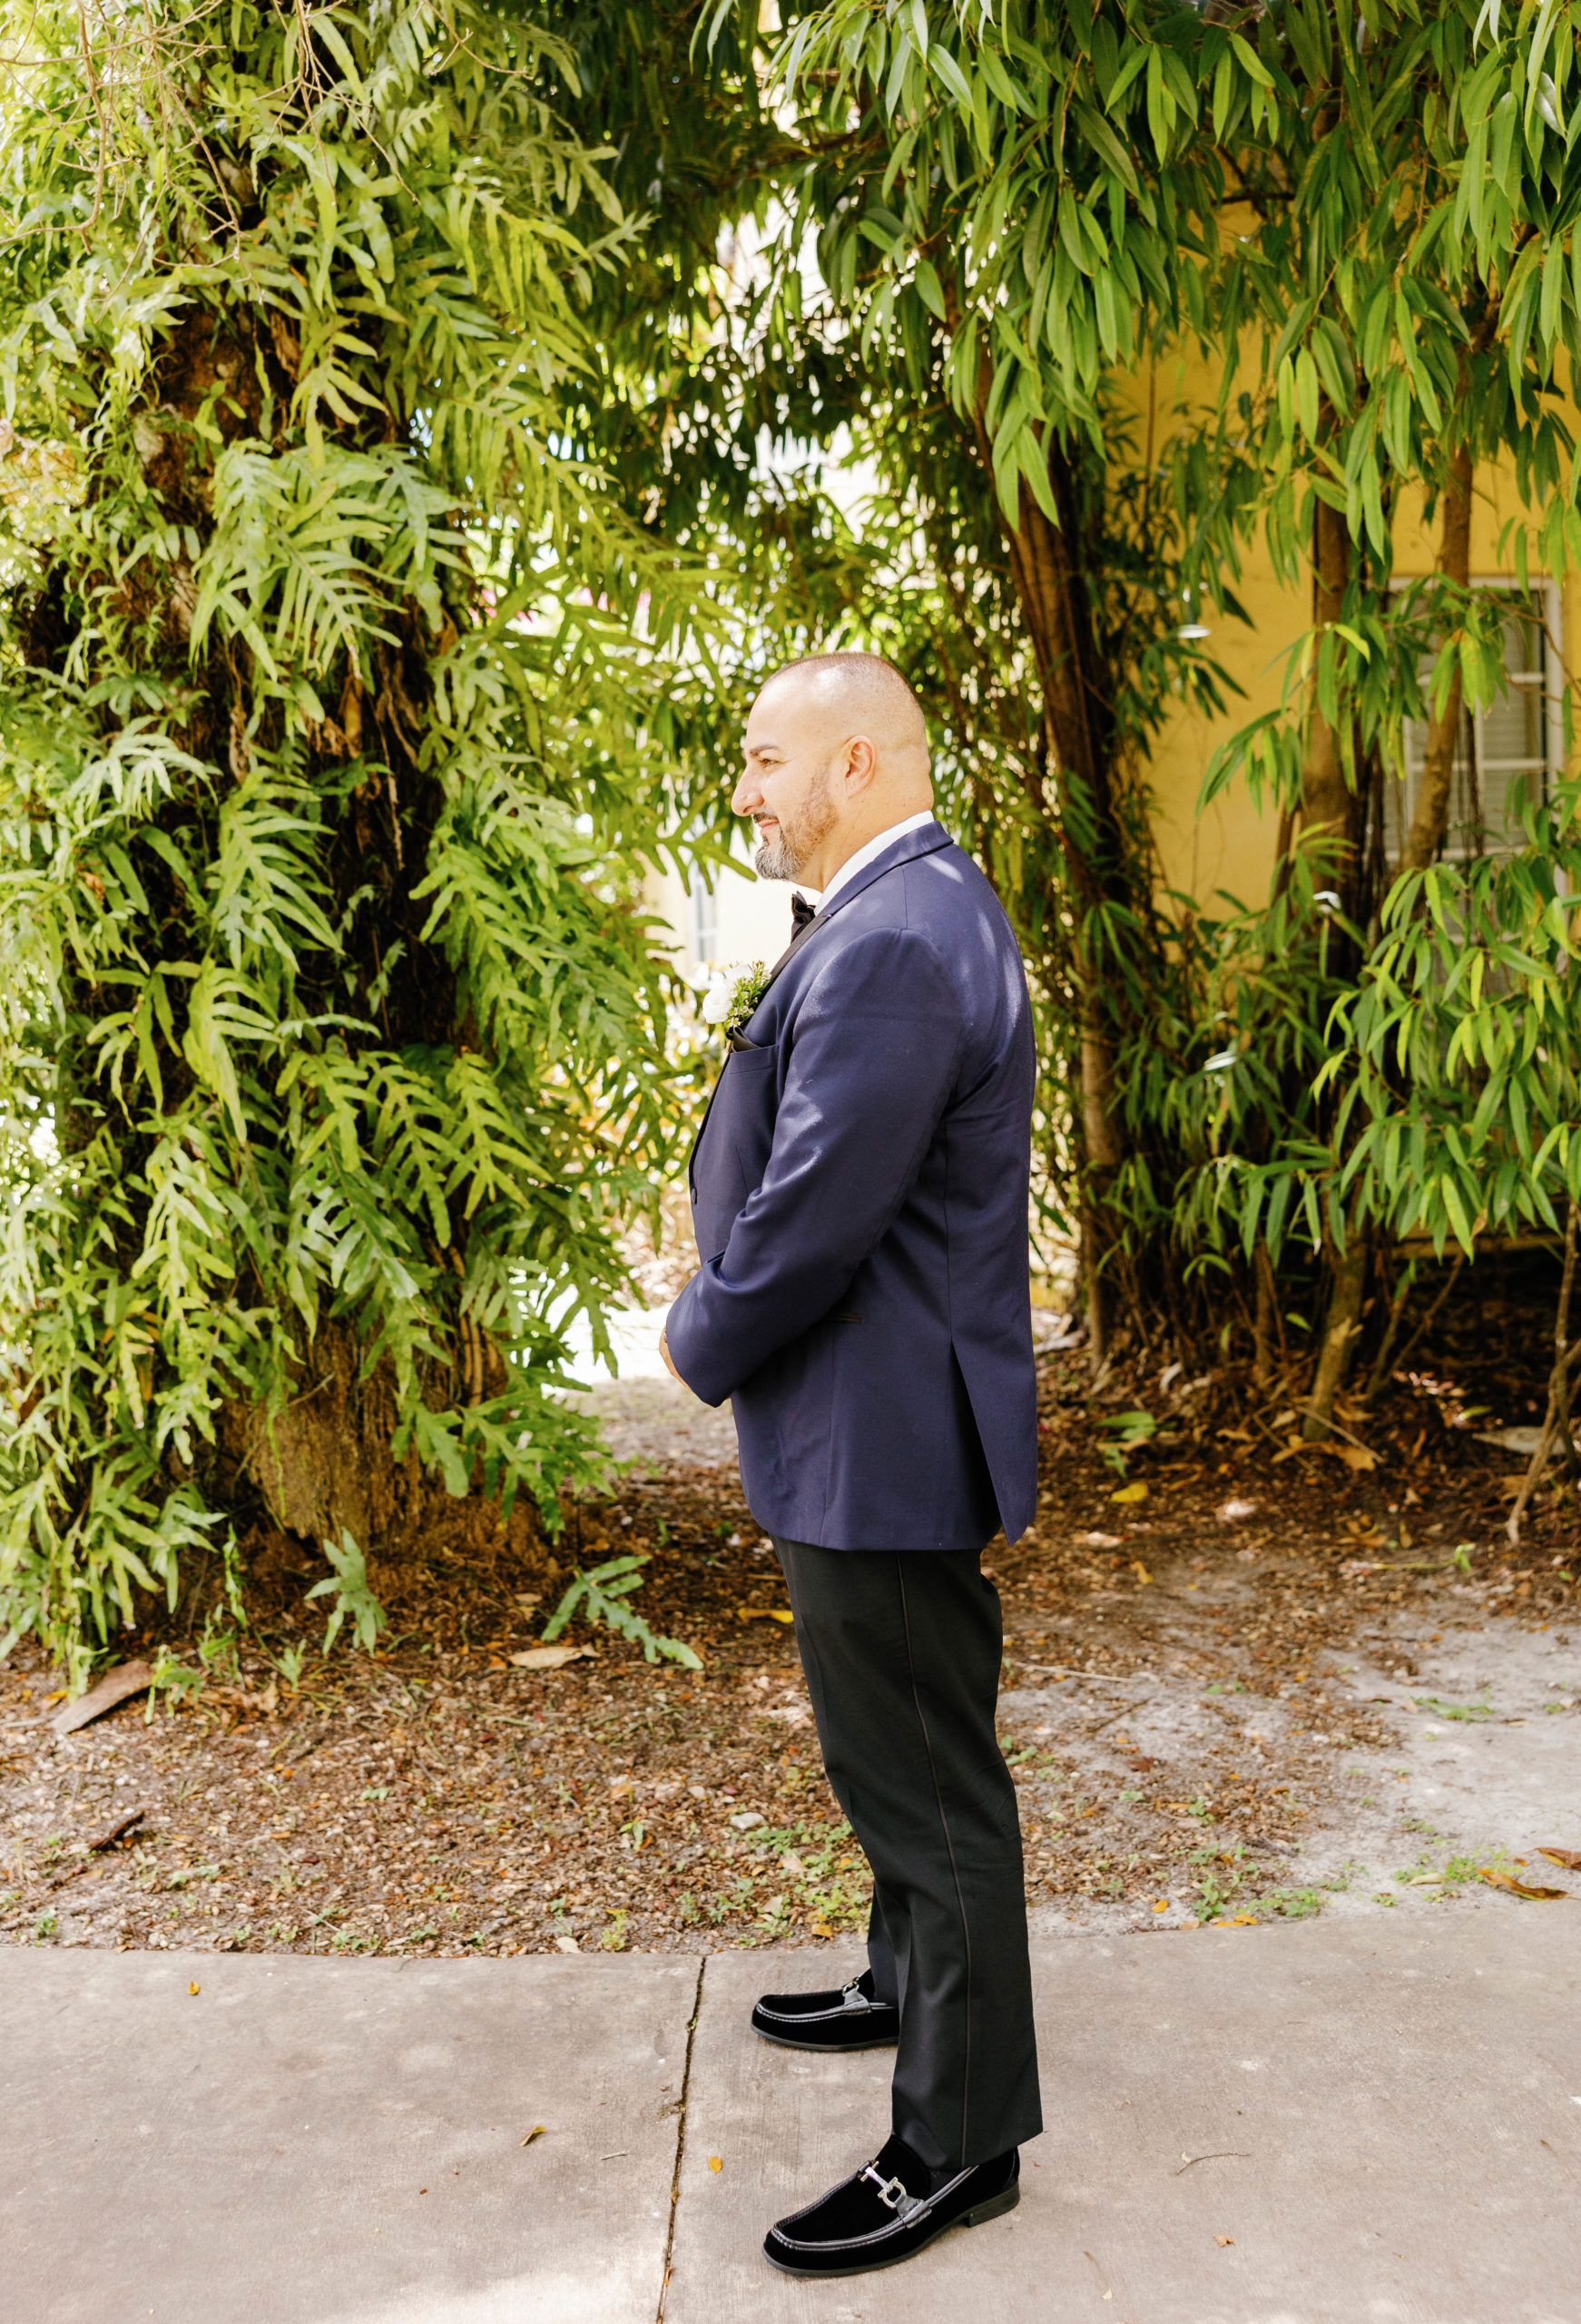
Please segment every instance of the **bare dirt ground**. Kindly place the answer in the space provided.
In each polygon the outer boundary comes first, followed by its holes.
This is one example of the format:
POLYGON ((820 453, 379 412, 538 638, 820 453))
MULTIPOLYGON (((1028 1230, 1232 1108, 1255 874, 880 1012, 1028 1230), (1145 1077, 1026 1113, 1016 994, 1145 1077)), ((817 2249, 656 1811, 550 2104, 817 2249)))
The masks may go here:
MULTIPOLYGON (((862 1925, 865 1867, 823 1782, 777 1565, 741 1500, 728 1417, 706 1413, 666 1383, 633 1380, 598 1391, 617 1453, 636 1462, 610 1502, 581 1508, 537 1564, 415 1562, 374 1573, 392 1625, 376 1654, 321 1649, 324 1609, 302 1602, 317 1570, 274 1559, 250 1592, 250 1624, 230 1647, 211 1620, 209 1683, 176 1708, 135 1700, 65 1739, 50 1724, 59 1679, 24 1646, 0 1669, 0 1942, 388 1953, 706 1947, 822 1939, 862 1925), (556 1671, 516 1669, 572 1569, 633 1549, 649 1557, 636 1608, 702 1657, 692 1672, 575 1623, 566 1636, 593 1652, 556 1671)), ((1227 1383, 1134 1372, 1096 1404, 1079 1351, 1043 1364, 1044 1482, 1036 1529, 1014 1549, 991 1548, 1007 1627, 1001 1732, 1022 1796, 1029 1902, 1043 1928, 1149 1930, 1329 1912, 1531 1909, 1502 1880, 1581 1896, 1581 1874, 1537 1852, 1581 1849, 1581 1616, 1576 1495, 1557 1481, 1537 1499, 1518 1552, 1502 1539, 1516 1460, 1478 1433, 1532 1419, 1542 1315, 1469 1308, 1370 1412, 1349 1405, 1338 1450, 1301 1447, 1289 1405, 1245 1408, 1227 1383), (1159 1429, 1120 1473, 1099 1455, 1102 1420, 1145 1407, 1159 1429)), ((168 1625, 123 1640, 130 1655, 172 1641, 168 1625)))

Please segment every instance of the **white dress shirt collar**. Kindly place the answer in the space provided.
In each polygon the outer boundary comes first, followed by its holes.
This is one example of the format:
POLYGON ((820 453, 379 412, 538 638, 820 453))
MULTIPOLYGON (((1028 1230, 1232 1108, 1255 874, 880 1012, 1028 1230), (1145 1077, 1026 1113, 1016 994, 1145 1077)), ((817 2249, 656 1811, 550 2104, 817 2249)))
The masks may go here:
POLYGON ((876 835, 853 852, 834 874, 820 898, 819 910, 826 908, 838 891, 895 842, 903 836, 924 828, 937 820, 932 808, 913 814, 876 835))

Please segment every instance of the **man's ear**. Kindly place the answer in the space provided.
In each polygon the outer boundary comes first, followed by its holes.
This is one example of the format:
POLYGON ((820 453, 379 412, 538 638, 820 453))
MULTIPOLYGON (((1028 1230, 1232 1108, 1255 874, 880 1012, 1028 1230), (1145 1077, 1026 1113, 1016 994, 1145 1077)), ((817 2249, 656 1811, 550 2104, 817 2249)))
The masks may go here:
POLYGON ((868 737, 859 735, 850 739, 844 746, 841 755, 848 796, 859 796, 870 787, 878 770, 878 754, 875 746, 868 737))

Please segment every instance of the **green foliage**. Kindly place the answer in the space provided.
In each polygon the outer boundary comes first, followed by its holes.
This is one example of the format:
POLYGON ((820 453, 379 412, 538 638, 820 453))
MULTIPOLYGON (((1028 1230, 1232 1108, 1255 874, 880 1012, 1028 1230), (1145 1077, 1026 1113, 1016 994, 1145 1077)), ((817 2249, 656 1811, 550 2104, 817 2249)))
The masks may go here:
POLYGON ((1576 1185, 1569 913, 1572 795, 1531 803, 1524 848, 1397 877, 1385 843, 1385 801, 1403 777, 1405 720, 1494 704, 1502 689, 1501 607, 1444 570, 1394 586, 1399 530, 1439 517, 1457 462, 1505 464, 1517 490, 1500 555, 1517 583, 1567 571, 1581 538, 1566 369, 1580 341, 1576 10, 1370 4, 1337 18, 1301 1, 1238 20, 1227 12, 1017 0, 993 11, 836 0, 789 24, 775 63, 807 141, 766 332, 781 356, 810 334, 802 245, 815 232, 828 329, 864 385, 852 437, 881 479, 869 532, 887 590, 850 627, 895 654, 944 726, 947 795, 999 885, 1036 971, 1051 1181, 1084 1186, 1082 1231, 1142 1334, 1249 1329, 1252 1274, 1425 1228, 1439 1243, 1554 1219, 1576 1185), (1217 708, 1224 691, 1195 639, 1207 608, 1234 619, 1240 562, 1255 537, 1287 585, 1307 586, 1321 515, 1341 556, 1335 597, 1292 651, 1283 705, 1240 731, 1210 769, 1205 800, 1239 779, 1282 823, 1268 901, 1164 897, 1142 760, 1183 701, 1217 708), (1198 409, 1158 388, 1197 360, 1213 399, 1198 409), (1339 787, 1323 796, 1312 756, 1320 729, 1331 733, 1339 787))
POLYGON ((648 542, 574 442, 574 405, 597 365, 587 321, 597 282, 627 265, 640 230, 550 98, 576 71, 569 50, 526 20, 393 0, 297 13, 249 0, 225 13, 161 0, 134 20, 52 5, 5 12, 12 84, 0 135, 0 923, 8 974, 0 1005, 0 1316, 11 1409, 0 1452, 0 1627, 37 1629, 82 1676, 90 1651, 155 1588, 169 1595, 262 1494, 297 1531, 318 1532, 389 1494, 392 1458, 457 1494, 530 1492, 553 1527, 560 1488, 602 1468, 595 1432, 555 1397, 570 1320, 599 1312, 624 1282, 610 1229, 674 1163, 688 1092, 666 1049, 666 988, 638 889, 674 832, 683 784, 664 702, 701 587, 671 547, 648 542))
POLYGON ((578 1611, 587 1620, 599 1623, 642 1646, 645 1659, 651 1663, 661 1657, 691 1670, 702 1668, 699 1656, 684 1643, 653 1634, 646 1621, 627 1604, 629 1595, 643 1585, 642 1568, 649 1561, 645 1553, 633 1552, 610 1560, 585 1572, 578 1568, 543 1631, 544 1643, 556 1640, 578 1611))
POLYGON ((339 1545, 327 1539, 321 1546, 334 1571, 310 1587, 306 1594, 308 1600, 332 1594, 335 1600, 328 1620, 322 1651, 327 1658, 346 1619, 352 1619, 358 1644, 365 1652, 372 1652, 379 1636, 388 1626, 388 1618, 369 1585, 364 1555, 349 1532, 343 1530, 339 1545))
POLYGON ((1138 1409, 1104 1417, 1099 1425, 1105 1433, 1099 1448, 1103 1460, 1116 1473, 1124 1476, 1126 1472, 1129 1453, 1152 1441, 1158 1433, 1158 1424, 1154 1417, 1145 1410, 1138 1409))
POLYGON ((0 137, 0 1315, 11 1413, 0 1451, 0 1627, 37 1629, 80 1678, 141 1594, 228 1573, 250 1524, 378 1546, 447 1497, 529 1495, 547 1526, 602 1462, 593 1429, 559 1398, 567 1328, 621 1286, 611 1228, 677 1164, 702 1050, 675 1045, 640 881, 648 867, 722 860, 739 700, 773 662, 829 645, 876 645, 912 677, 931 716, 943 809, 995 881, 1029 959, 1039 1034, 1045 1203, 1146 1339, 1232 1338, 1270 1282, 1424 1229, 1441 1249, 1517 1225, 1549 1228, 1581 1188, 1574 1010, 1575 795, 1529 801, 1522 846, 1399 873, 1386 838, 1408 721, 1495 702, 1507 617, 1449 568, 1394 586, 1401 527, 1439 522, 1464 465, 1513 475, 1502 556, 1522 591, 1581 549, 1567 379, 1581 346, 1576 11, 1570 0, 1201 11, 1164 0, 841 0, 763 20, 748 0, 437 12, 415 0, 302 10, 162 0, 134 20, 51 1, 5 15, 14 83, 0 137), (1266 899, 1166 894, 1145 768, 1183 709, 1219 714, 1234 691, 1203 649, 1252 549, 1303 587, 1326 541, 1325 585, 1274 713, 1246 724, 1209 769, 1206 797, 1240 783, 1280 824, 1266 899), (861 505, 823 489, 833 464, 861 476, 861 505))

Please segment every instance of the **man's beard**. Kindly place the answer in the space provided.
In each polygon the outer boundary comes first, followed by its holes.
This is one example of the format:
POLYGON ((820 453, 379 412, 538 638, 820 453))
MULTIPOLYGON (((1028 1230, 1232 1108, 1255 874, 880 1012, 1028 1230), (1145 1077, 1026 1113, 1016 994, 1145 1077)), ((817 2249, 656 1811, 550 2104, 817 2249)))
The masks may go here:
POLYGON ((794 822, 780 819, 775 837, 762 840, 753 859, 753 867, 759 878, 792 881, 800 877, 807 862, 827 836, 835 820, 827 773, 820 775, 808 792, 794 822))

